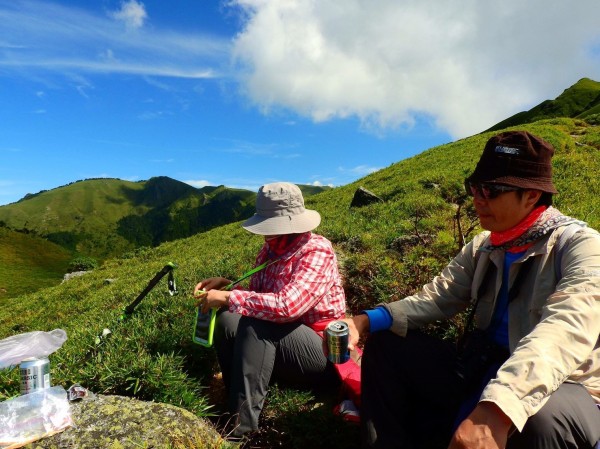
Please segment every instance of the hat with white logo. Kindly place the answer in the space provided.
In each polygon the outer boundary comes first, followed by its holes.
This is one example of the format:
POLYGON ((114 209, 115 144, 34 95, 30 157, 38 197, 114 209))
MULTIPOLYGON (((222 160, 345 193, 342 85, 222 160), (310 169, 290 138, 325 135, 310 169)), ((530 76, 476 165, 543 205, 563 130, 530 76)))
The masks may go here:
POLYGON ((558 193, 552 181, 552 170, 551 159, 554 154, 554 148, 546 141, 525 131, 508 131, 497 135, 489 139, 474 172, 467 180, 469 182, 498 184, 542 191, 554 194, 558 193))
POLYGON ((261 235, 277 235, 301 233, 307 232, 315 228, 320 224, 321 218, 317 211, 306 209, 304 205, 304 200, 300 188, 294 184, 281 182, 263 185, 259 190, 256 199, 256 213, 251 217, 242 223, 242 227, 253 233, 261 235))

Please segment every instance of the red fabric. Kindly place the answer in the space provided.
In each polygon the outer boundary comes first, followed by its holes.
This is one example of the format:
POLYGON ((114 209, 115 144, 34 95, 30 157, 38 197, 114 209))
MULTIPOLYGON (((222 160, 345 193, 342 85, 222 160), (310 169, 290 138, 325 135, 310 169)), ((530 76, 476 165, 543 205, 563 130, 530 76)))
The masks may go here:
POLYGON ((265 243, 267 244, 270 257, 272 259, 279 257, 286 253, 287 249, 292 247, 302 238, 303 234, 285 234, 287 235, 282 235, 269 240, 265 243))
MULTIPOLYGON (((344 291, 338 269, 336 257, 330 242, 321 236, 307 232, 295 239, 278 260, 252 276, 248 290, 240 289, 232 290, 229 297, 229 310, 235 313, 275 322, 299 321, 310 326, 320 321, 338 319, 344 317, 346 307, 344 291)), ((256 258, 256 266, 269 259, 270 245, 266 242, 256 258)))
MULTIPOLYGON (((535 209, 526 217, 522 221, 512 228, 501 232, 492 232, 490 238, 492 245, 499 246, 516 239, 525 233, 539 218, 547 208, 547 206, 540 206, 535 209)), ((508 252, 522 252, 535 243, 533 242, 528 243, 528 244, 507 249, 508 252)))
MULTIPOLYGON (((336 320, 337 319, 325 319, 317 321, 308 325, 316 332, 322 334, 325 329, 329 323, 336 320)), ((339 317, 343 319, 344 316, 339 317)))
POLYGON ((361 373, 360 360, 362 357, 362 350, 356 346, 356 356, 358 357, 359 363, 356 362, 352 356, 347 362, 340 364, 334 364, 335 367, 342 382, 343 395, 354 402, 358 408, 361 404, 360 400, 361 398, 361 373))

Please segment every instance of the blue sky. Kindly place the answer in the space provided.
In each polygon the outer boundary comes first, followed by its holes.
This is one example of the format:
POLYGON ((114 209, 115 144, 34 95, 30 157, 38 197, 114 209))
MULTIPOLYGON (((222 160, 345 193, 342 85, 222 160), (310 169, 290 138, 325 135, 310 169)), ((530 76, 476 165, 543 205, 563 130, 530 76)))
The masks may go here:
POLYGON ((600 1, 523 1, 373 0, 125 0, 84 0, 40 1, 0 0, 0 205, 11 203, 29 194, 88 178, 111 177, 134 181, 165 175, 198 187, 218 184, 254 190, 266 182, 279 181, 340 186, 436 145, 473 135, 509 116, 555 96, 584 76, 600 81, 600 1))

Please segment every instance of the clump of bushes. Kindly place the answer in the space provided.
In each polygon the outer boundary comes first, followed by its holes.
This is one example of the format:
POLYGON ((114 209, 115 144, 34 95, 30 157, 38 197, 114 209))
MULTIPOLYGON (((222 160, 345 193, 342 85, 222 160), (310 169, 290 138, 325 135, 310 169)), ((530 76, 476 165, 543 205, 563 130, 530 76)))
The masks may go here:
POLYGON ((69 263, 68 270, 69 273, 80 271, 89 271, 94 269, 98 267, 98 263, 96 259, 89 257, 85 256, 81 256, 74 259, 69 263))

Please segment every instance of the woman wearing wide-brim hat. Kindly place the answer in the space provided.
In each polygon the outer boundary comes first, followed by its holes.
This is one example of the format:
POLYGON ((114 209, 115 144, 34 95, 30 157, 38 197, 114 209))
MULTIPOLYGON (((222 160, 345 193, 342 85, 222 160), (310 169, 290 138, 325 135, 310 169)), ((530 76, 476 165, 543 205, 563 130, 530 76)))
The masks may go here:
POLYGON ((203 280, 196 286, 195 294, 202 290, 207 291, 202 307, 206 310, 211 307, 221 308, 215 330, 214 343, 228 393, 228 408, 236 417, 236 426, 230 436, 239 437, 258 428, 258 421, 269 384, 273 382, 308 388, 332 388, 339 382, 336 370, 323 353, 321 333, 327 323, 345 315, 345 297, 336 257, 331 244, 327 239, 311 232, 321 221, 320 213, 305 208, 302 193, 296 185, 289 183, 273 183, 262 186, 257 193, 255 214, 241 225, 252 233, 264 236, 265 242, 256 259, 256 266, 268 261, 273 261, 251 277, 248 289, 220 290, 232 281, 219 277, 203 280))

